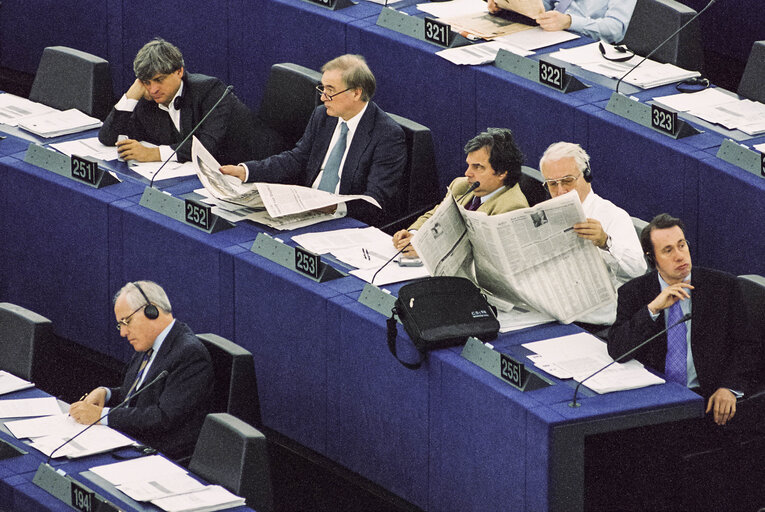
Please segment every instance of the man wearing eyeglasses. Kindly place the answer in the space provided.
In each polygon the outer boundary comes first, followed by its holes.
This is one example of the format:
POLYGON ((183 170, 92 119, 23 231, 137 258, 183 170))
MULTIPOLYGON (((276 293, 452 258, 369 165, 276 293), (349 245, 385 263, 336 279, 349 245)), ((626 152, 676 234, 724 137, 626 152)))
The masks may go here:
POLYGON ((213 377, 212 364, 207 350, 189 327, 173 318, 171 306, 166 294, 160 286, 150 281, 127 283, 115 296, 114 311, 120 335, 128 340, 135 353, 126 368, 122 385, 114 388, 98 387, 70 406, 70 414, 78 423, 87 424, 100 421, 157 449, 173 459, 191 454, 209 406, 213 377), (144 385, 149 383, 164 371, 168 371, 167 375, 142 391, 144 385), (111 409, 105 405, 116 406, 124 401, 128 402, 118 409, 111 409))
MULTIPOLYGON (((593 178, 589 163, 589 155, 577 144, 565 142, 557 142, 548 147, 540 161, 540 169, 545 181, 545 185, 553 198, 574 190, 578 193, 587 220, 572 227, 579 237, 589 240, 599 249, 599 253, 608 268, 612 283, 617 288, 631 279, 646 273, 647 267, 640 244, 629 214, 609 201, 598 196, 592 189, 591 183, 593 178)), ((611 325, 616 317, 616 304, 612 304, 578 319, 581 324, 592 324, 592 330, 598 330, 597 326, 611 325)))
POLYGON ((365 194, 378 201, 381 210, 365 201, 354 201, 333 206, 324 210, 338 217, 348 215, 372 225, 382 224, 386 218, 395 217, 396 196, 407 159, 404 135, 400 126, 371 100, 376 86, 375 78, 361 55, 342 55, 323 65, 321 83, 318 87, 323 105, 316 108, 302 137, 294 148, 263 160, 251 161, 237 165, 223 165, 219 170, 224 174, 235 176, 246 182, 261 182, 303 185, 338 194, 365 194))
MULTIPOLYGON (((134 58, 133 67, 136 79, 110 113, 99 132, 99 141, 106 145, 117 146, 121 159, 145 162, 166 160, 172 156, 173 161, 185 162, 191 160, 191 142, 187 141, 182 147, 177 146, 212 108, 227 88, 218 78, 186 72, 183 56, 178 48, 161 38, 156 38, 142 47, 134 58), (128 139, 120 140, 122 135, 128 139)), ((248 159, 253 157, 254 122, 250 111, 233 93, 229 93, 194 134, 216 159, 226 161, 233 159, 248 159)))

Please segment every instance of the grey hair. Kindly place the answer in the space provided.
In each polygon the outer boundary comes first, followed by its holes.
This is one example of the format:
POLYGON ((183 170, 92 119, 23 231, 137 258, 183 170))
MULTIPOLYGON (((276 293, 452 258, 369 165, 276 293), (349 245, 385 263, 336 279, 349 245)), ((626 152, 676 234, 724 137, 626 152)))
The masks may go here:
POLYGON ((362 91, 361 100, 367 102, 372 98, 376 89, 376 80, 362 55, 346 54, 331 60, 322 66, 321 71, 323 73, 327 71, 340 70, 342 74, 342 78, 346 86, 351 89, 360 88, 362 91))
POLYGON ((158 74, 169 74, 181 68, 185 67, 183 56, 177 47, 161 38, 155 38, 143 46, 138 52, 133 63, 133 67, 135 75, 138 79, 144 81, 149 80, 158 74))
POLYGON ((156 283, 151 281, 141 280, 143 281, 130 282, 123 286, 115 295, 113 299, 114 304, 123 294, 129 307, 133 309, 137 309, 146 304, 146 300, 141 293, 141 289, 148 299, 150 303, 155 305, 159 309, 166 313, 172 313, 172 308, 166 293, 162 287, 156 283), (140 286, 140 291, 136 285, 140 286))
POLYGON ((540 160, 539 166, 541 171, 543 165, 549 161, 557 161, 569 157, 574 158, 577 169, 583 173, 588 166, 590 158, 584 149, 578 144, 567 142, 557 142, 550 145, 545 151, 540 160))

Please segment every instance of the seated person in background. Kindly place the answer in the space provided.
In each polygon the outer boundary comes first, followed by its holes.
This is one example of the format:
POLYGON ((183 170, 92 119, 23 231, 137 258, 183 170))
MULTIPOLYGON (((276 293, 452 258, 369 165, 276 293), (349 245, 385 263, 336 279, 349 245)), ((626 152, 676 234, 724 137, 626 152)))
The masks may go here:
MULTIPOLYGON (((592 174, 589 163, 589 155, 577 144, 565 142, 557 142, 547 148, 540 161, 540 170, 552 198, 561 195, 572 190, 576 190, 587 218, 586 222, 575 224, 574 229, 578 236, 589 240, 600 249, 599 253, 606 264, 613 284, 616 289, 629 280, 645 273, 647 268, 641 247, 631 219, 627 212, 597 195, 591 188, 592 174)), ((584 316, 577 321, 594 326, 581 325, 589 330, 597 331, 604 326, 612 324, 616 316, 615 306, 608 306, 584 316)))
POLYGON ((235 176, 245 182, 262 182, 301 185, 341 194, 362 194, 370 196, 379 202, 381 210, 365 201, 357 200, 324 209, 325 213, 334 213, 336 217, 350 216, 372 225, 383 223, 385 216, 395 217, 396 197, 408 156, 403 131, 400 126, 371 100, 376 88, 375 78, 361 55, 342 55, 323 65, 321 83, 318 87, 324 104, 315 109, 303 135, 294 148, 260 161, 250 161, 236 165, 223 165, 219 170, 224 174, 235 176))
POLYGON ((686 314, 693 312, 693 319, 676 326, 632 355, 651 368, 664 373, 668 381, 675 381, 694 390, 707 399, 706 413, 711 413, 715 423, 723 425, 736 415, 736 398, 750 391, 751 380, 759 366, 759 353, 752 337, 746 335, 742 301, 735 276, 710 269, 697 267, 692 271, 691 258, 682 220, 660 213, 642 231, 641 244, 654 270, 623 285, 619 292, 617 318, 610 330, 607 349, 613 358, 620 356, 663 329, 672 325, 686 314))
POLYGON ((78 423, 91 424, 110 411, 106 404, 114 406, 128 400, 127 404, 100 421, 155 448, 172 458, 184 457, 192 453, 204 419, 208 411, 213 381, 213 371, 209 354, 204 346, 187 325, 175 320, 166 294, 160 286, 150 280, 126 284, 115 296, 114 310, 120 335, 125 337, 136 352, 126 367, 124 381, 120 387, 112 388, 99 387, 90 392, 86 397, 70 406, 70 414, 78 423), (169 374, 136 397, 136 393, 164 370, 169 374))
MULTIPOLYGON (((110 113, 99 132, 100 143, 111 146, 116 143, 121 159, 145 162, 166 160, 178 148, 173 160, 183 162, 191 160, 191 139, 178 149, 179 144, 203 118, 224 93, 226 87, 219 79, 200 74, 185 73, 183 54, 174 45, 157 37, 142 47, 134 59, 133 68, 137 78, 110 113), (151 143, 160 147, 146 147, 140 141, 151 143), (127 140, 117 141, 120 135, 128 136, 127 140)), ((251 112, 233 93, 229 93, 194 134, 218 161, 226 161, 251 158, 253 151, 254 127, 251 112)))
MULTIPOLYGON (((618 43, 623 39, 636 4, 636 0, 561 0, 557 2, 550 0, 543 0, 545 11, 534 19, 543 30, 550 31, 569 30, 589 37, 596 40, 603 40, 609 43, 618 43)), ((493 0, 488 0, 489 12, 496 14, 502 10, 493 0)))
MULTIPOLYGON (((484 212, 489 215, 495 215, 530 206, 527 201, 518 183, 521 176, 521 167, 523 163, 523 155, 514 140, 512 133, 509 129, 490 128, 469 141, 465 146, 466 160, 468 166, 463 177, 456 178, 449 186, 447 198, 451 195, 465 208, 484 212), (473 183, 480 183, 472 192, 467 192, 473 183)), ((417 254, 412 245, 406 248, 415 232, 435 213, 436 207, 424 214, 406 230, 401 230, 395 233, 392 240, 395 247, 400 250, 405 247, 403 254, 407 257, 416 258, 417 254)))

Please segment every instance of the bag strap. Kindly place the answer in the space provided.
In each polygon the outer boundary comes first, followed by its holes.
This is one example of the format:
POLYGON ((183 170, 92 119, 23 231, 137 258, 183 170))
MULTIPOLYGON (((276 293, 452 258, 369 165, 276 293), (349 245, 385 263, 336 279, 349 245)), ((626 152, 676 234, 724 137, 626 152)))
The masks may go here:
POLYGON ((421 352, 419 361, 415 363, 409 363, 402 360, 397 356, 396 345, 397 331, 396 308, 393 307, 391 317, 387 319, 387 341, 390 352, 403 366, 411 370, 416 370, 420 368, 425 359, 425 354, 421 352))

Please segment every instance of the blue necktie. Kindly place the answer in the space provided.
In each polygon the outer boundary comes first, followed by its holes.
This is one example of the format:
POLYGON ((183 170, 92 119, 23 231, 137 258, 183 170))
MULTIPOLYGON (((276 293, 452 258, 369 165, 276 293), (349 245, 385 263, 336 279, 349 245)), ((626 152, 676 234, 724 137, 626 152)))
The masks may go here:
POLYGON ((317 189, 329 192, 334 193, 338 183, 340 166, 346 148, 348 128, 346 122, 341 122, 340 130, 340 134, 336 143, 331 151, 324 168, 323 174, 317 189))
POLYGON ((573 0, 560 0, 557 4, 555 8, 556 11, 563 13, 567 10, 570 5, 572 1, 573 0))
POLYGON ((475 196, 471 199, 471 201, 466 204, 465 208, 470 211, 476 211, 481 205, 481 200, 479 197, 475 196))
MULTIPOLYGON (((680 324, 669 329, 667 333, 667 351, 665 363, 665 374, 668 380, 680 383, 685 387, 687 384, 687 330, 685 322, 680 324)), ((667 324, 672 325, 680 320, 683 316, 680 301, 676 301, 668 310, 667 317, 667 324)))

